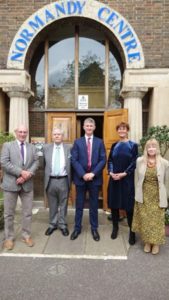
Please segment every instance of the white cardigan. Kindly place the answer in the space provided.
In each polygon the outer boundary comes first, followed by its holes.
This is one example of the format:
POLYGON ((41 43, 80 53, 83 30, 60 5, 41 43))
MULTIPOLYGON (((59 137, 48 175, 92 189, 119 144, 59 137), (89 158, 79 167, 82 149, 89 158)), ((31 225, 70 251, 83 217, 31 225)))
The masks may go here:
MULTIPOLYGON (((159 187, 159 207, 164 208, 168 206, 167 198, 167 194, 166 183, 168 179, 169 181, 169 161, 161 157, 160 157, 157 163, 157 175, 159 187)), ((147 167, 145 162, 143 156, 138 158, 136 163, 135 178, 135 201, 142 203, 143 203, 143 184, 147 167)))

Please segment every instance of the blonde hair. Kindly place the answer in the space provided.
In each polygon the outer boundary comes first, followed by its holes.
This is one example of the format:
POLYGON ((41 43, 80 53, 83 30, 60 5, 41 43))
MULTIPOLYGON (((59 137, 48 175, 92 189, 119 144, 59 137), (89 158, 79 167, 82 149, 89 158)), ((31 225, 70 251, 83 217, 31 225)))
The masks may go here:
POLYGON ((143 155, 145 161, 147 162, 148 158, 148 154, 147 150, 150 145, 156 146, 155 147, 157 151, 156 152, 156 160, 160 160, 161 157, 160 150, 159 142, 154 138, 152 138, 148 140, 145 145, 143 155))

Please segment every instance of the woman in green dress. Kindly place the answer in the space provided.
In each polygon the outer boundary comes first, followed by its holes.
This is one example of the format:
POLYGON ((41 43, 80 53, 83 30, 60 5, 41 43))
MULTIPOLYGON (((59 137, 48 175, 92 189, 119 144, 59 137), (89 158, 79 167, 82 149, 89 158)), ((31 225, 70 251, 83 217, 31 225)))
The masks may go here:
POLYGON ((167 200, 167 195, 166 184, 169 172, 169 163, 166 159, 162 158, 160 154, 160 150, 158 142, 154 139, 150 139, 146 143, 143 156, 137 159, 135 177, 136 184, 135 189, 135 203, 133 221, 132 226, 132 230, 139 233, 144 243, 144 250, 146 253, 151 252, 155 254, 159 253, 160 244, 165 244, 164 217, 165 209, 168 205, 167 200))

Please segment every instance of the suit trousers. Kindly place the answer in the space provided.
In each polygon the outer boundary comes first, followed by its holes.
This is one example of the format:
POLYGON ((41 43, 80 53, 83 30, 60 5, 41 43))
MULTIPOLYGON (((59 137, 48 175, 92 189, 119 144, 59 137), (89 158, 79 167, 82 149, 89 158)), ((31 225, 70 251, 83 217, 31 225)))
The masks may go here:
POLYGON ((13 192, 3 191, 4 195, 4 212, 5 232, 5 239, 15 240, 14 239, 14 218, 15 212, 18 196, 20 197, 22 205, 22 238, 26 238, 30 237, 31 233, 32 210, 33 192, 34 191, 26 192, 25 192, 22 188, 21 190, 17 192, 13 192))
POLYGON ((68 194, 69 190, 68 183, 68 179, 66 176, 65 178, 55 179, 56 178, 51 178, 49 179, 49 183, 46 191, 48 199, 49 207, 49 223, 51 228, 54 228, 58 226, 59 228, 63 229, 67 227, 66 218, 67 212, 68 194))
POLYGON ((89 194, 89 216, 91 228, 92 230, 96 230, 98 227, 98 202, 99 190, 99 186, 93 184, 93 182, 85 182, 85 184, 81 186, 76 186, 76 204, 75 223, 75 230, 78 230, 76 231, 81 232, 81 226, 83 215, 84 201, 85 203, 86 193, 88 190, 89 194))

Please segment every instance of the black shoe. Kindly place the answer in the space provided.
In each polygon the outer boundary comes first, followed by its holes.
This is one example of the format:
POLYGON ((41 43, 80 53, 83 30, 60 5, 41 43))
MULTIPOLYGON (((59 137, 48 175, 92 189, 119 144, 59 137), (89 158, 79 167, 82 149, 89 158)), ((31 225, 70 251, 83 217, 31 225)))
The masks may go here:
POLYGON ((124 220, 126 218, 123 216, 118 218, 120 219, 118 221, 120 222, 124 220))
POLYGON ((129 243, 130 245, 134 245, 136 241, 135 236, 135 232, 134 232, 130 230, 129 237, 129 243))
POLYGON ((110 221, 112 221, 112 215, 110 215, 112 214, 108 215, 107 219, 110 221))
MULTIPOLYGON (((114 220, 112 219, 112 215, 110 215, 112 214, 108 215, 107 219, 110 221, 114 220)), ((121 218, 120 216, 118 221, 120 222, 124 220, 125 218, 123 215, 121 218)))
POLYGON ((100 236, 97 230, 91 230, 92 235, 94 240, 97 241, 101 240, 100 239, 100 236))
POLYGON ((111 235, 111 239, 116 239, 118 235, 118 229, 120 228, 116 227, 113 227, 113 230, 111 235))
POLYGON ((66 228, 60 228, 61 232, 62 232, 63 236, 68 236, 69 234, 69 230, 66 228))
POLYGON ((57 227, 51 227, 53 228, 50 227, 46 230, 45 235, 47 235, 48 236, 52 234, 53 232, 53 231, 57 230, 57 227))
POLYGON ((72 240, 78 239, 77 238, 80 233, 79 231, 75 230, 74 230, 71 235, 70 238, 72 240))

